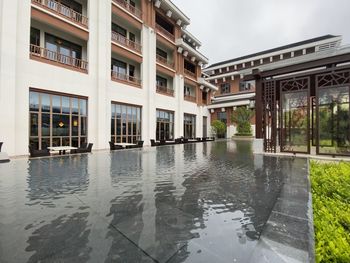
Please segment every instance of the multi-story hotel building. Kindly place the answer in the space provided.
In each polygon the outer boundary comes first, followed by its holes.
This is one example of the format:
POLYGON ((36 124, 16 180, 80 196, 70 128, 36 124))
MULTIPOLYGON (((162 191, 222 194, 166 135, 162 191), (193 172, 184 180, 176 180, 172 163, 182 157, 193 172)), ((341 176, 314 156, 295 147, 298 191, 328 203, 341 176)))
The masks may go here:
POLYGON ((94 143, 94 149, 108 149, 108 141, 132 143, 142 139, 146 145, 150 145, 150 139, 164 139, 169 140, 183 136, 189 138, 208 136, 210 120, 207 106, 216 87, 202 78, 202 68, 209 60, 198 51, 201 44, 186 28, 190 23, 190 19, 169 0, 26 0, 2 0, 0 6, 0 140, 4 142, 3 150, 12 155, 28 155, 28 145, 41 149, 51 146, 69 145, 78 147, 84 142, 94 143))
MULTIPOLYGON (((255 80, 245 80, 244 76, 252 74, 253 70, 266 67, 273 68, 280 68, 291 63, 298 63, 309 60, 321 53, 336 49, 340 46, 342 40, 341 36, 326 35, 323 36, 279 47, 225 61, 213 64, 206 68, 203 72, 209 76, 205 79, 217 86, 218 90, 212 98, 211 105, 208 106, 212 120, 219 119, 227 124, 227 130, 226 137, 230 139, 236 132, 236 126, 231 120, 231 116, 236 107, 243 106, 249 107, 255 109, 255 97, 256 85, 255 80)), ((256 115, 251 120, 254 136, 255 132, 256 115)))

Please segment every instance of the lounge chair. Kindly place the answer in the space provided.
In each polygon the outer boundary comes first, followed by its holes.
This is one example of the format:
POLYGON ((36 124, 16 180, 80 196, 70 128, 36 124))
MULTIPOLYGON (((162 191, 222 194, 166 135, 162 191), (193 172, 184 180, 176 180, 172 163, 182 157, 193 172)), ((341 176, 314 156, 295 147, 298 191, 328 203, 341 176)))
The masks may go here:
POLYGON ((89 145, 85 144, 82 144, 82 146, 74 151, 70 152, 73 153, 91 153, 93 144, 91 143, 87 144, 89 145))
POLYGON ((150 140, 151 142, 151 146, 153 147, 161 145, 160 144, 154 141, 156 140, 152 139, 150 140))
POLYGON ((31 146, 29 146, 29 149, 30 157, 45 157, 50 156, 50 151, 47 149, 41 150, 37 150, 35 149, 31 146))
POLYGON ((160 141, 160 145, 166 145, 166 140, 162 139, 160 141))
POLYGON ((1 151, 1 147, 2 149, 3 142, 0 142, 0 153, 1 151))
POLYGON ((127 149, 142 148, 143 148, 144 141, 136 141, 138 142, 134 145, 126 146, 127 149))
POLYGON ((182 143, 182 139, 181 138, 177 138, 176 140, 175 138, 175 144, 181 144, 182 143))

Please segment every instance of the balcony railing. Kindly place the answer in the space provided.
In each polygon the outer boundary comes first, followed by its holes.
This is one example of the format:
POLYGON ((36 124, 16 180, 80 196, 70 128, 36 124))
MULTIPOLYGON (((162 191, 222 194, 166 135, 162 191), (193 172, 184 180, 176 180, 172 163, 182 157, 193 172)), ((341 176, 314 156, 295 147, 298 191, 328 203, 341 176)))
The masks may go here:
POLYGON ((88 69, 88 62, 87 62, 83 60, 68 56, 55 52, 49 50, 35 45, 30 45, 30 52, 31 56, 36 57, 61 64, 67 66, 85 71, 89 70, 88 69))
POLYGON ((162 64, 171 68, 174 68, 174 62, 169 61, 168 59, 161 56, 157 54, 156 57, 157 62, 158 62, 162 64))
POLYGON ((141 45, 135 42, 130 40, 118 33, 114 32, 112 32, 112 40, 128 48, 132 49, 137 52, 140 53, 141 53, 142 47, 141 45))
POLYGON ((120 73, 116 71, 113 71, 111 72, 112 80, 115 80, 130 83, 139 86, 141 86, 141 80, 133 76, 128 75, 126 74, 120 73))
POLYGON ((184 69, 185 74, 191 77, 196 78, 196 74, 193 72, 186 69, 184 69))
POLYGON ((164 35, 168 38, 173 41, 175 41, 175 37, 174 34, 171 33, 162 27, 161 25, 157 24, 156 25, 156 30, 160 33, 164 35))
POLYGON ((32 3, 49 10, 72 21, 73 22, 78 24, 86 28, 88 28, 88 18, 68 7, 60 3, 53 0, 32 0, 32 3))
POLYGON ((184 95, 184 99, 188 101, 195 102, 197 101, 196 96, 190 95, 184 95))
POLYGON ((169 88, 165 86, 159 85, 156 86, 156 91, 160 93, 167 94, 173 96, 174 94, 174 90, 169 88))
POLYGON ((113 2, 114 2, 120 6, 125 9, 129 12, 136 16, 137 18, 142 19, 142 11, 131 5, 127 2, 124 0, 113 0, 113 2))

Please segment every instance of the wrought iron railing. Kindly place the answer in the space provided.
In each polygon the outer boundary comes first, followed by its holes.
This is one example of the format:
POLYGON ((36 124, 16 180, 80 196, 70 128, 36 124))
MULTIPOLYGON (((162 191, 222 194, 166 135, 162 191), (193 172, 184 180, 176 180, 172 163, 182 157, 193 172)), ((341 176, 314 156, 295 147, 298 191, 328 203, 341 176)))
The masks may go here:
POLYGON ((165 86, 159 85, 158 86, 157 84, 156 89, 157 92, 167 94, 173 96, 174 94, 174 90, 169 88, 165 86))
POLYGON ((157 62, 158 62, 169 67, 174 68, 174 62, 168 60, 168 59, 161 56, 157 54, 156 57, 157 62))
POLYGON ((123 73, 118 73, 120 72, 114 71, 112 69, 111 75, 113 80, 119 80, 121 81, 130 83, 135 84, 139 86, 141 85, 141 80, 133 76, 128 75, 123 73))
POLYGON ((69 56, 64 55, 35 45, 30 45, 30 54, 33 56, 41 58, 47 60, 55 62, 68 66, 86 71, 88 70, 88 62, 80 59, 69 56))
POLYGON ((66 6, 60 3, 53 0, 32 0, 32 3, 49 10, 74 22, 78 24, 87 28, 88 26, 88 18, 85 16, 66 6))
POLYGON ((124 0, 113 0, 113 2, 114 2, 125 9, 126 10, 134 15, 140 19, 142 19, 142 11, 131 5, 127 2, 124 0))
POLYGON ((140 44, 130 40, 118 33, 114 32, 112 32, 112 40, 128 48, 130 48, 138 52, 139 53, 141 53, 142 49, 142 46, 140 44))
POLYGON ((162 27, 161 25, 157 24, 156 25, 156 29, 157 31, 165 36, 170 39, 170 40, 175 41, 175 35, 171 33, 162 27))

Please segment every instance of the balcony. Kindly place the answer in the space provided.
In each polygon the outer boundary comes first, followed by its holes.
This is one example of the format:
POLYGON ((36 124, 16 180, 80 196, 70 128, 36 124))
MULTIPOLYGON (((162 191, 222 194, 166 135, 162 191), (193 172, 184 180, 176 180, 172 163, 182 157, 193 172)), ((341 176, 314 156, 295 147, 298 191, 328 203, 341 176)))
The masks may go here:
POLYGON ((157 32, 158 32, 163 35, 167 38, 173 42, 175 42, 175 36, 171 33, 162 27, 161 25, 157 24, 156 23, 156 28, 157 32))
POLYGON ((197 100, 196 96, 190 95, 184 95, 184 98, 186 101, 195 102, 196 104, 197 100))
POLYGON ((197 77, 196 78, 196 73, 193 72, 189 70, 185 69, 184 70, 185 75, 186 75, 192 78, 196 79, 197 77))
POLYGON ((87 62, 83 60, 72 57, 57 53, 41 47, 40 46, 30 45, 30 55, 31 59, 32 59, 45 62, 51 64, 61 66, 80 71, 84 73, 88 73, 88 62, 87 62))
POLYGON ((60 3, 53 0, 32 0, 32 3, 51 12, 64 18, 76 24, 85 28, 88 28, 88 18, 68 7, 60 3))
POLYGON ((141 87, 141 80, 137 78, 136 77, 121 73, 115 71, 111 71, 111 76, 113 81, 116 81, 125 83, 130 84, 134 86, 141 87))
POLYGON ((112 41, 114 41, 119 44, 125 47, 133 50, 141 54, 142 50, 142 46, 139 44, 135 42, 130 40, 118 33, 114 32, 112 32, 112 41))
POLYGON ((168 59, 161 56, 157 54, 156 57, 156 61, 161 64, 171 68, 174 68, 174 62, 169 61, 168 59))
POLYGON ((165 86, 159 85, 156 86, 156 91, 159 93, 171 96, 174 96, 174 90, 169 88, 165 86))
POLYGON ((142 19, 142 11, 131 5, 124 0, 113 0, 113 2, 135 16, 140 19, 142 19))

